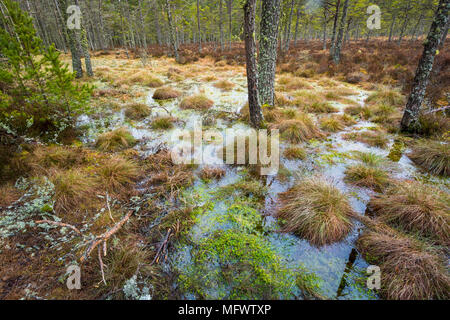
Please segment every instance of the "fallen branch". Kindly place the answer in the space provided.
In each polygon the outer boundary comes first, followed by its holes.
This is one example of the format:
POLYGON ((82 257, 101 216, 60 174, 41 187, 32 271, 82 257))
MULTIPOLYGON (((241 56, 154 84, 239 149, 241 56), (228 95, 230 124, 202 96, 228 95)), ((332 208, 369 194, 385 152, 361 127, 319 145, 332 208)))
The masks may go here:
POLYGON ((161 243, 155 256, 153 260, 150 264, 151 265, 155 264, 154 263, 159 261, 160 256, 164 254, 164 252, 167 247, 168 243, 171 233, 172 229, 171 231, 170 227, 164 239, 161 243))
POLYGON ((60 222, 48 220, 39 220, 34 222, 37 224, 40 224, 45 223, 55 225, 62 227, 66 227, 71 229, 77 233, 82 236, 82 234, 77 228, 72 225, 60 222))
POLYGON ((167 112, 171 117, 172 115, 172 114, 168 109, 161 105, 152 105, 148 107, 151 108, 161 108, 167 112))
POLYGON ((80 262, 83 262, 91 253, 97 246, 103 243, 104 256, 105 254, 106 256, 106 241, 120 229, 128 220, 131 216, 133 212, 134 211, 130 211, 127 215, 122 218, 115 226, 106 232, 101 235, 97 236, 94 240, 91 241, 91 245, 88 248, 84 254, 80 259, 80 262))

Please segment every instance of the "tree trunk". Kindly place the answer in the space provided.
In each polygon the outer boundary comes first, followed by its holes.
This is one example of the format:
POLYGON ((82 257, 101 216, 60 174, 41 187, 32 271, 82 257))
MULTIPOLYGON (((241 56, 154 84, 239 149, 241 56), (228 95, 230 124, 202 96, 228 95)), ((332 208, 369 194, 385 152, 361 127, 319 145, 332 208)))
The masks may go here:
POLYGON ((258 80, 257 67, 255 57, 256 52, 255 33, 255 18, 256 0, 246 0, 244 7, 244 33, 246 57, 247 85, 248 83, 248 99, 250 119, 251 125, 255 128, 259 128, 263 120, 263 116, 261 110, 258 97, 258 80))
POLYGON ((161 46, 163 42, 162 43, 161 28, 159 22, 159 12, 160 12, 158 4, 156 0, 155 1, 155 25, 157 40, 158 45, 161 46))
POLYGON ((145 29, 145 25, 143 15, 142 0, 139 0, 139 7, 140 21, 142 29, 142 43, 145 51, 147 51, 147 41, 145 29))
POLYGON ((425 43, 423 53, 418 65, 411 92, 408 99, 401 123, 401 130, 404 132, 414 132, 418 130, 420 125, 418 119, 419 119, 420 109, 424 99, 429 79, 430 74, 432 70, 435 56, 447 24, 449 19, 448 15, 450 8, 450 0, 440 0, 439 5, 425 43))
POLYGON ((223 23, 222 3, 222 0, 219 0, 219 23, 220 41, 220 49, 222 52, 224 47, 223 36, 223 26, 222 21, 223 23))
POLYGON ((346 20, 348 9, 349 0, 345 0, 343 9, 343 13, 341 18, 338 36, 336 42, 335 48, 332 56, 335 63, 339 64, 340 60, 342 44, 344 35, 344 31, 346 23, 346 20))
POLYGON ((178 46, 178 45, 172 19, 171 6, 169 0, 165 0, 165 2, 167 13, 168 24, 169 26, 170 40, 173 48, 175 60, 178 62, 179 61, 178 46))
POLYGON ((197 22, 198 34, 199 52, 203 51, 202 50, 201 30, 200 25, 200 9, 199 0, 197 0, 197 22))
POLYGON ((55 3, 57 10, 62 18, 62 28, 66 31, 69 47, 71 52, 73 73, 74 71, 77 79, 83 76, 82 64, 81 59, 81 53, 79 50, 79 45, 77 42, 78 38, 76 35, 75 29, 72 30, 67 28, 66 20, 68 20, 67 7, 67 0, 62 0, 60 1, 62 8, 59 7, 57 0, 55 0, 55 3))
POLYGON ((336 12, 334 18, 333 30, 332 35, 331 41, 330 54, 333 55, 334 47, 335 49, 335 44, 337 28, 339 14, 340 6, 340 0, 337 0, 336 7, 336 12))
POLYGON ((280 12, 280 0, 262 0, 262 7, 260 27, 260 36, 258 66, 258 77, 259 85, 258 90, 261 104, 268 104, 272 106, 274 105, 274 92, 275 72, 277 56, 277 40, 280 12))
POLYGON ((390 27, 389 37, 388 42, 391 42, 392 40, 393 30, 394 28, 397 15, 398 14, 394 13, 392 21, 390 27))
POLYGON ((439 47, 440 49, 443 48, 444 45, 447 37, 450 23, 450 20, 448 21, 443 34, 442 38, 441 38, 439 47))
POLYGON ((229 24, 229 48, 231 51, 232 37, 232 6, 233 0, 228 0, 227 6, 228 6, 227 10, 228 8, 229 24))
POLYGON ((287 26, 287 30, 285 38, 285 50, 287 53, 288 49, 289 51, 290 41, 291 26, 293 14, 294 9, 294 5, 295 1, 293 0, 291 0, 291 4, 289 18, 287 26))
POLYGON ((301 13, 300 4, 297 8, 296 13, 296 22, 294 34, 294 46, 298 45, 297 44, 298 29, 299 23, 301 13))
POLYGON ((323 50, 326 50, 327 46, 326 44, 327 38, 327 18, 326 8, 324 8, 323 23, 323 50))

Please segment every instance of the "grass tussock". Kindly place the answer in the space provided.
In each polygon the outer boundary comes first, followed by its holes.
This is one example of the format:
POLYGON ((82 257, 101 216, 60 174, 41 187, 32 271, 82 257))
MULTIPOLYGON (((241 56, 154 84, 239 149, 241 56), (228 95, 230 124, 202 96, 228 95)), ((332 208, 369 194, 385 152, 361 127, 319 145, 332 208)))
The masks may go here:
POLYGON ((81 170, 72 169, 70 170, 55 170, 50 178, 51 182, 54 184, 55 190, 54 198, 55 202, 54 207, 56 211, 69 211, 80 206, 80 204, 89 204, 95 196, 95 191, 98 186, 97 181, 81 170))
POLYGON ((304 111, 314 113, 334 113, 339 111, 333 106, 327 102, 316 102, 312 104, 305 107, 304 110, 304 111))
POLYGON ((184 98, 181 103, 180 106, 181 109, 191 109, 202 110, 206 110, 210 108, 214 105, 214 102, 202 94, 197 94, 199 95, 196 95, 184 98))
POLYGON ((323 130, 330 132, 335 132, 343 130, 345 126, 341 120, 337 117, 325 117, 320 120, 320 128, 323 130))
POLYGON ((311 85, 306 81, 303 79, 288 75, 283 75, 285 76, 280 77, 277 82, 279 86, 277 90, 284 91, 290 91, 302 89, 312 89, 311 85))
POLYGON ((98 138, 96 143, 96 147, 102 151, 110 151, 112 152, 131 147, 136 144, 136 140, 126 128, 120 128, 115 130, 101 134, 98 138))
POLYGON ((375 131, 367 130, 368 131, 357 132, 353 132, 343 135, 343 138, 347 140, 353 140, 361 142, 373 147, 384 148, 386 147, 389 141, 389 140, 385 133, 379 130, 375 131))
POLYGON ((403 229, 436 240, 442 244, 447 245, 450 243, 450 198, 448 194, 434 187, 418 182, 405 182, 393 186, 384 193, 376 196, 371 199, 369 206, 379 220, 392 226, 399 226, 403 229))
POLYGON ((192 184, 194 180, 191 166, 183 164, 178 164, 174 163, 170 150, 162 150, 157 153, 150 156, 145 160, 147 169, 147 173, 149 177, 147 184, 152 192, 153 192, 160 196, 168 198, 172 198, 176 196, 180 190, 192 184))
POLYGON ((98 178, 103 187, 110 192, 118 193, 122 193, 138 178, 139 174, 139 170, 138 166, 134 161, 130 160, 120 157, 116 156, 106 160, 102 164, 97 170, 98 178))
POLYGON ((181 92, 173 88, 169 87, 163 87, 163 88, 156 89, 153 95, 153 99, 162 100, 173 99, 179 97, 181 94, 181 92))
POLYGON ((383 87, 385 88, 382 88, 378 91, 372 94, 366 99, 366 103, 370 105, 378 104, 382 105, 386 105, 394 107, 402 107, 405 103, 405 97, 398 91, 387 87, 383 87))
POLYGON ((283 154, 287 159, 292 160, 297 159, 302 160, 306 159, 307 155, 306 150, 300 147, 299 147, 292 146, 285 149, 283 154))
POLYGON ((422 141, 413 146, 412 152, 407 155, 413 162, 428 172, 435 175, 439 175, 443 176, 448 177, 450 176, 450 148, 447 142, 431 141, 422 141))
POLYGON ((280 131, 281 137, 293 143, 298 143, 310 140, 311 139, 319 139, 324 137, 323 132, 316 126, 314 122, 309 115, 302 113, 295 118, 296 119, 288 120, 282 122, 276 126, 280 131))
POLYGON ((125 116, 131 119, 136 120, 140 120, 144 118, 149 116, 151 113, 151 109, 146 104, 138 103, 132 103, 125 106, 125 116))
POLYGON ((212 167, 206 166, 201 171, 199 175, 201 179, 205 181, 209 181, 214 179, 218 180, 222 178, 225 174, 226 173, 225 169, 216 167, 212 167))
POLYGON ((221 80, 215 83, 214 82, 214 87, 221 89, 221 90, 228 91, 234 88, 235 85, 231 82, 227 80, 221 80))
POLYGON ((360 187, 365 187, 373 189, 376 191, 380 192, 390 183, 390 179, 388 173, 380 168, 373 166, 366 165, 362 164, 357 164, 346 169, 345 174, 345 181, 360 187))
POLYGON ((282 231, 289 232, 293 232, 303 238, 306 239, 314 245, 319 246, 333 243, 344 239, 352 229, 353 224, 351 219, 354 213, 348 200, 337 188, 322 178, 312 177, 300 182, 285 193, 280 194, 281 206, 277 215, 285 221, 282 231))
POLYGON ((381 288, 380 293, 383 298, 390 300, 421 300, 448 299, 450 290, 450 279, 446 267, 446 259, 438 250, 426 243, 420 241, 412 237, 401 234, 388 227, 381 224, 374 229, 368 229, 361 235, 357 242, 357 246, 359 250, 370 262, 379 266, 381 270, 381 288))
POLYGON ((173 122, 176 120, 172 117, 158 117, 154 119, 153 118, 151 125, 150 125, 152 129, 157 130, 166 130, 170 129, 174 127, 173 122))

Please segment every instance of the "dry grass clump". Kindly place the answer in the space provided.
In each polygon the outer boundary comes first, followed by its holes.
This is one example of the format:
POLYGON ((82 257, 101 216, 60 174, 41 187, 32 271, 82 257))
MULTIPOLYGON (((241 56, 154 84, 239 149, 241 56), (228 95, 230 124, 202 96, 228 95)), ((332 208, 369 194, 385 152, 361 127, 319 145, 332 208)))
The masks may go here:
POLYGON ((156 89, 153 95, 153 99, 161 100, 172 99, 179 97, 181 94, 182 93, 173 88, 169 87, 164 87, 162 88, 156 89))
POLYGON ((162 150, 157 153, 150 156, 146 159, 149 178, 147 184, 153 192, 160 196, 163 196, 167 198, 172 198, 176 196, 181 189, 190 185, 194 182, 192 169, 189 165, 181 164, 177 164, 173 162, 171 152, 168 150, 162 150))
POLYGON ((447 142, 431 141, 421 141, 412 147, 412 152, 407 155, 413 162, 432 174, 439 175, 447 177, 450 176, 450 148, 447 142))
POLYGON ((330 132, 336 132, 344 129, 344 127, 345 127, 343 123, 339 118, 335 117, 325 117, 320 120, 320 128, 323 130, 330 132))
POLYGON ((386 226, 381 224, 372 229, 367 229, 360 237, 357 242, 357 246, 359 250, 370 262, 379 266, 381 270, 381 288, 380 293, 383 298, 390 300, 419 300, 448 299, 450 290, 450 280, 446 267, 446 259, 439 250, 425 243, 408 236, 401 234, 386 226))
POLYGON ((227 91, 231 90, 234 86, 234 83, 231 82, 227 80, 221 80, 217 82, 216 81, 213 86, 220 89, 227 91))
POLYGON ((173 123, 175 120, 175 118, 171 117, 158 117, 154 119, 153 118, 151 125, 150 125, 152 129, 157 130, 165 130, 173 128, 173 123))
POLYGON ((402 107, 405 103, 405 98, 399 91, 386 87, 372 94, 366 99, 366 103, 370 104, 371 105, 377 104, 386 105, 397 107, 402 107))
POLYGON ((21 194, 12 184, 5 184, 1 186, 0 187, 0 207, 6 207, 12 204, 12 203, 20 198, 21 194))
POLYGON ((444 114, 441 114, 441 112, 433 112, 435 113, 422 114, 419 118, 419 127, 417 133, 424 136, 433 136, 438 137, 443 135, 450 131, 450 122, 449 117, 444 114))
POLYGON ((312 89, 311 85, 306 81, 300 78, 295 77, 287 75, 284 75, 278 79, 278 86, 279 84, 278 90, 283 91, 289 91, 303 89, 312 89))
POLYGON ((97 148, 103 151, 116 151, 130 147, 137 143, 135 139, 131 134, 126 128, 120 128, 115 130, 101 134, 98 138, 96 144, 97 148))
POLYGON ((346 115, 357 116, 363 119, 369 119, 373 114, 371 108, 370 108, 366 106, 363 107, 359 105, 353 105, 346 107, 344 111, 346 115))
POLYGON ((450 198, 448 194, 437 188, 418 182, 402 182, 404 183, 394 185, 384 193, 376 196, 371 199, 369 206, 380 221, 394 226, 399 226, 403 229, 427 237, 438 240, 441 244, 448 245, 450 242, 450 198))
POLYGON ((307 155, 306 150, 300 147, 291 146, 291 147, 286 148, 283 153, 286 158, 290 160, 298 159, 303 160, 305 159, 307 155))
POLYGON ((326 99, 321 92, 316 91, 312 90, 300 90, 292 93, 293 99, 289 104, 294 105, 301 109, 304 109, 315 103, 318 104, 327 102, 326 99))
POLYGON ((350 126, 356 124, 357 122, 352 116, 344 113, 344 114, 339 115, 338 118, 345 126, 350 126))
POLYGON ((355 214, 346 196, 340 192, 337 188, 322 178, 312 177, 305 180, 301 181, 295 186, 284 193, 280 194, 281 207, 278 211, 278 216, 285 221, 282 231, 289 232, 293 232, 301 237, 306 239, 314 245, 321 246, 343 240, 351 230, 353 225, 351 218, 355 214))
POLYGON ((107 190, 111 192, 120 193, 126 191, 127 187, 131 184, 138 178, 139 174, 139 169, 136 163, 133 161, 116 156, 108 159, 102 163, 100 167, 95 171, 98 175, 99 184, 100 184, 107 190))
POLYGON ((202 180, 207 181, 214 179, 219 180, 217 179, 221 179, 224 176, 226 172, 225 169, 222 168, 205 166, 201 171, 199 175, 202 180))
POLYGON ((360 142, 365 143, 373 147, 385 148, 388 144, 389 140, 384 132, 380 131, 371 131, 367 131, 357 132, 353 132, 343 135, 343 138, 347 140, 355 140, 360 142))
POLYGON ((40 174, 47 171, 48 169, 56 167, 62 169, 68 169, 74 166, 84 163, 86 159, 85 160, 86 152, 81 148, 77 148, 54 145, 49 146, 39 146, 33 150, 32 154, 26 157, 25 162, 26 160, 27 165, 33 169, 34 173, 40 174))
POLYGON ((316 102, 312 104, 304 107, 305 112, 320 113, 333 113, 338 112, 337 108, 336 108, 327 102, 316 102))
POLYGON ((140 71, 138 72, 133 72, 129 75, 124 77, 123 76, 118 80, 115 83, 119 85, 128 84, 139 84, 153 88, 162 86, 164 84, 163 81, 146 71, 140 71))
POLYGON ((77 169, 73 169, 69 170, 55 170, 50 178, 51 182, 54 184, 55 190, 54 198, 55 202, 55 210, 60 211, 69 211, 83 204, 88 204, 96 196, 95 191, 98 186, 97 182, 90 176, 81 170, 77 169))
POLYGON ((214 102, 206 97, 206 96, 202 94, 197 94, 199 95, 195 95, 188 97, 184 98, 181 103, 180 106, 181 109, 189 109, 206 110, 210 108, 214 105, 214 102))
POLYGON ((136 120, 140 120, 144 118, 149 116, 151 113, 151 109, 146 104, 138 103, 132 103, 125 106, 125 116, 131 119, 136 120))
POLYGON ((324 134, 320 130, 314 123, 314 121, 307 114, 301 113, 295 119, 283 121, 279 125, 275 126, 280 130, 281 137, 293 143, 298 143, 310 140, 311 139, 316 139, 323 138, 324 134))
POLYGON ((380 192, 389 184, 390 180, 389 175, 383 170, 375 166, 371 166, 362 164, 357 164, 346 169, 345 174, 345 181, 353 184, 360 187, 365 187, 373 189, 380 192))

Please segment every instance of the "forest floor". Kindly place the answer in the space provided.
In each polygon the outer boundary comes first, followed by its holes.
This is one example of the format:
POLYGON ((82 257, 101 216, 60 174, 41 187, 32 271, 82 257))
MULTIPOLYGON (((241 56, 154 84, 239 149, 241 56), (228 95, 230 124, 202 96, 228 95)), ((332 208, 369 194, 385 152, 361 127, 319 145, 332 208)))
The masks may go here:
MULTIPOLYGON (((368 207, 370 200, 387 194, 397 185, 414 184, 431 188, 444 199, 444 209, 448 209, 450 180, 446 171, 426 172, 427 165, 418 158, 424 144, 448 147, 440 135, 425 140, 399 134, 397 130, 405 102, 401 89, 394 86, 371 83, 364 79, 364 69, 352 84, 343 75, 329 76, 314 73, 309 67, 298 67, 294 72, 282 65, 277 69, 276 106, 263 106, 267 127, 280 129, 280 168, 274 175, 260 176, 253 166, 210 165, 206 164, 180 165, 173 163, 169 150, 178 143, 177 129, 194 130, 194 123, 201 123, 204 130, 248 129, 247 92, 244 66, 206 57, 180 66, 171 58, 128 59, 121 54, 99 55, 92 58, 95 78, 82 80, 95 85, 92 112, 79 118, 77 132, 63 144, 31 144, 13 161, 24 174, 22 178, 2 186, 0 230, 2 246, 0 253, 0 299, 93 299, 165 299, 282 298, 379 299, 381 294, 366 287, 368 261, 356 241, 366 229, 364 219, 352 219, 350 231, 338 239, 322 245, 307 240, 298 232, 283 232, 290 219, 277 215, 287 191, 300 182, 311 178, 326 182, 335 188, 339 198, 347 200, 356 216, 374 215, 368 207), (67 290, 66 283, 68 265, 81 264, 81 290, 67 290), (91 252, 89 248, 97 237, 114 228, 123 219, 124 225, 91 252), (59 225, 46 222, 41 220, 57 221, 59 225)), ((224 145, 205 140, 201 149, 210 159, 215 158, 224 145)), ((426 237, 417 239, 441 251, 442 242, 430 240, 426 237)), ((416 238, 417 230, 412 231, 400 223, 402 235, 416 238)), ((303 53, 306 66, 309 54, 303 53)))

